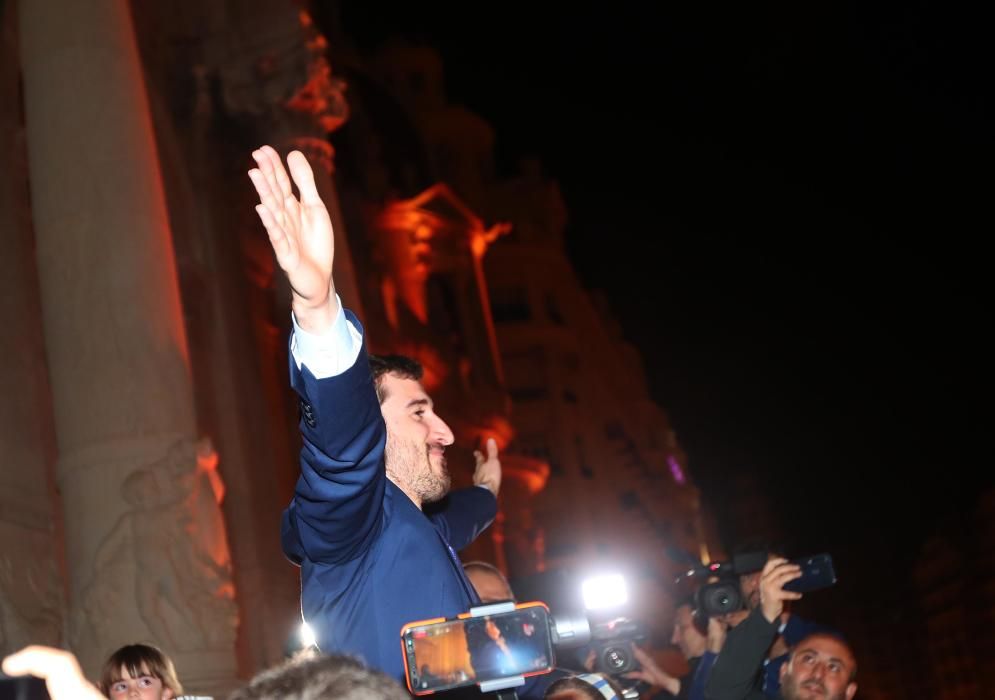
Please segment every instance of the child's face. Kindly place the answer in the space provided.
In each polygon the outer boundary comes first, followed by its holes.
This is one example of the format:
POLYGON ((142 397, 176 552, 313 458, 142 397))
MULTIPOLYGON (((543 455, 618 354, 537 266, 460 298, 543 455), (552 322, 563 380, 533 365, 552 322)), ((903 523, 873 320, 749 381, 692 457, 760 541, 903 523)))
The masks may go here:
POLYGON ((122 667, 119 673, 121 678, 111 684, 109 690, 109 696, 111 700, 173 700, 173 691, 164 687, 162 681, 149 673, 147 666, 143 663, 137 678, 132 678, 126 668, 122 667))

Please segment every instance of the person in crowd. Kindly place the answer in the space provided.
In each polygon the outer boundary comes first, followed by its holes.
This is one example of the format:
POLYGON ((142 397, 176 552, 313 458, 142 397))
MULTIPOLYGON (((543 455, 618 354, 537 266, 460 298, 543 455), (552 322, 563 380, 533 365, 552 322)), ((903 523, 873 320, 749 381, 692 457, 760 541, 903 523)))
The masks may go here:
MULTIPOLYGON (((777 698, 780 685, 780 673, 782 665, 787 662, 791 649, 801 640, 811 634, 818 632, 829 632, 829 629, 800 617, 785 606, 780 618, 777 635, 770 646, 762 673, 758 678, 758 685, 769 698, 777 698)), ((760 605, 760 581, 763 563, 758 563, 755 571, 743 573, 740 577, 740 589, 745 605, 744 609, 726 616, 724 621, 728 627, 733 627, 743 620, 760 605)), ((785 558, 780 547, 768 545, 753 545, 744 547, 744 551, 766 553, 766 563, 775 558, 785 558)))
POLYGON ((291 384, 300 397, 303 446, 295 495, 282 517, 282 544, 287 557, 301 567, 303 616, 313 629, 320 650, 352 653, 401 681, 404 675, 398 636, 402 625, 413 621, 458 615, 481 602, 454 552, 469 544, 494 518, 502 474, 495 441, 488 440, 485 454, 477 452, 473 487, 449 493, 450 480, 445 453, 455 438, 419 381, 422 367, 412 360, 398 356, 371 359, 364 350, 364 330, 356 317, 341 307, 333 278, 334 240, 329 214, 318 194, 310 165, 299 151, 288 154, 289 176, 277 152, 267 145, 252 153, 257 166, 248 172, 261 201, 256 208, 278 261, 292 288, 291 384), (442 502, 429 517, 422 508, 433 502, 442 502), (291 176, 300 194, 293 195, 291 176))
POLYGON ((508 581, 501 571, 492 564, 482 561, 471 561, 463 565, 464 571, 479 596, 482 603, 490 603, 516 600, 508 581))
MULTIPOLYGON (((774 557, 763 568, 759 581, 759 605, 748 613, 747 617, 729 631, 721 652, 718 656, 706 683, 706 700, 763 700, 769 696, 756 686, 756 678, 760 673, 769 650, 779 632, 785 601, 801 599, 801 593, 783 590, 783 586, 801 575, 800 567, 782 558, 774 557)), ((779 671, 780 691, 775 697, 785 700, 852 700, 857 690, 856 678, 857 666, 853 652, 844 640, 830 633, 816 632, 803 637, 792 649, 779 671)))
POLYGON ((111 700, 126 698, 140 698, 144 700, 172 700, 182 695, 183 691, 171 659, 156 647, 144 644, 131 644, 123 646, 114 652, 104 663, 99 684, 100 690, 111 700))
POLYGON ((610 676, 600 673, 584 673, 559 679, 547 688, 544 698, 554 700, 620 700, 624 697, 622 690, 610 676))
POLYGON ((705 682, 725 639, 725 624, 713 617, 704 622, 707 633, 702 631, 702 621, 694 615, 693 601, 685 600, 675 608, 674 627, 670 643, 678 646, 687 663, 689 671, 684 677, 677 678, 664 671, 646 651, 633 644, 633 653, 640 666, 638 670, 627 673, 626 677, 640 680, 662 690, 653 696, 653 700, 666 700, 670 698, 704 700, 705 682))
POLYGON ((354 658, 340 655, 315 655, 317 656, 295 658, 277 667, 261 672, 246 685, 229 696, 229 700, 317 700, 321 698, 334 698, 338 700, 405 700, 410 697, 398 683, 384 673, 367 667, 354 658))

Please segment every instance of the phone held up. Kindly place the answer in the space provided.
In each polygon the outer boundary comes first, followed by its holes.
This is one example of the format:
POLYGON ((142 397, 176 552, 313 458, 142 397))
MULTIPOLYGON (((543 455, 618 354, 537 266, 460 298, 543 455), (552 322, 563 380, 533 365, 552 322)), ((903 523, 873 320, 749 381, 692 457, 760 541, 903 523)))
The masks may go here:
POLYGON ((824 553, 793 560, 792 563, 800 566, 802 573, 800 577, 785 584, 782 589, 801 593, 806 593, 827 588, 835 584, 837 580, 831 556, 824 553))
POLYGON ((508 604, 476 608, 455 618, 444 618, 408 623, 400 632, 408 688, 413 695, 428 695, 439 691, 476 684, 486 691, 488 685, 506 679, 536 675, 549 672, 555 663, 550 626, 549 610, 543 602, 532 602, 515 605, 508 604))

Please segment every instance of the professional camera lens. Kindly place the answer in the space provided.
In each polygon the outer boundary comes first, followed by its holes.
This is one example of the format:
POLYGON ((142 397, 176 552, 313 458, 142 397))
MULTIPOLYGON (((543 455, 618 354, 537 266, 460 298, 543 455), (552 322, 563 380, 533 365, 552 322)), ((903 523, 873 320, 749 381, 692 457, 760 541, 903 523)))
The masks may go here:
POLYGON ((629 650, 623 647, 611 646, 604 649, 601 656, 602 665, 605 671, 611 674, 618 674, 628 671, 632 664, 632 661, 629 650))
POLYGON ((723 615, 740 609, 743 604, 738 582, 720 581, 703 586, 696 594, 698 606, 706 615, 711 617, 723 615))

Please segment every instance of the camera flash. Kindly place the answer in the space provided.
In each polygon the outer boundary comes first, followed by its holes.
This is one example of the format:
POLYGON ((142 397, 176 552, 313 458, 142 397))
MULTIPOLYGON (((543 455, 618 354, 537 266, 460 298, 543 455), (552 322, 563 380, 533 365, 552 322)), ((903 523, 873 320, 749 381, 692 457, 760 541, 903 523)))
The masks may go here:
POLYGON ((628 598, 625 580, 621 574, 610 574, 587 579, 582 584, 582 594, 585 606, 589 610, 602 609, 619 606, 625 604, 628 598))
POLYGON ((316 639, 313 630, 306 622, 302 622, 299 631, 299 637, 301 648, 307 649, 316 645, 316 639))

